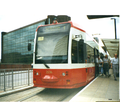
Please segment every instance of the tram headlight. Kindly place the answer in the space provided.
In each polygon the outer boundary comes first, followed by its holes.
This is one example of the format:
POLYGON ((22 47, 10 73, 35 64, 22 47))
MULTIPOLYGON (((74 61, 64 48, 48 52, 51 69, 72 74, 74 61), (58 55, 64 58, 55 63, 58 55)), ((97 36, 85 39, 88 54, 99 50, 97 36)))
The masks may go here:
POLYGON ((38 71, 36 74, 37 75, 39 75, 38 71))
POLYGON ((65 76, 65 73, 62 73, 63 76, 65 76))

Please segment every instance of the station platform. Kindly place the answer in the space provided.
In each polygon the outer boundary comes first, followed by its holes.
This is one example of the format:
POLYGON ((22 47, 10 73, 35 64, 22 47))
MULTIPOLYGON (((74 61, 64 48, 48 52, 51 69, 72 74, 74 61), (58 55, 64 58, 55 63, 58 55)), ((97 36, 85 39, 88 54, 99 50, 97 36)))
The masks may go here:
POLYGON ((113 76, 112 74, 109 78, 104 76, 99 76, 90 83, 81 91, 72 98, 69 102, 120 102, 119 89, 119 79, 117 76, 117 81, 115 81, 113 76))

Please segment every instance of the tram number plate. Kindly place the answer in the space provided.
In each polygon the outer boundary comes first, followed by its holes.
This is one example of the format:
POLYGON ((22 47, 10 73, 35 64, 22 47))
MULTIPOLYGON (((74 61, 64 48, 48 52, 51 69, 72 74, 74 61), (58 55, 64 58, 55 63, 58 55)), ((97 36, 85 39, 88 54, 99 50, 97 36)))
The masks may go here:
POLYGON ((52 74, 54 72, 50 71, 46 71, 46 74, 52 74))

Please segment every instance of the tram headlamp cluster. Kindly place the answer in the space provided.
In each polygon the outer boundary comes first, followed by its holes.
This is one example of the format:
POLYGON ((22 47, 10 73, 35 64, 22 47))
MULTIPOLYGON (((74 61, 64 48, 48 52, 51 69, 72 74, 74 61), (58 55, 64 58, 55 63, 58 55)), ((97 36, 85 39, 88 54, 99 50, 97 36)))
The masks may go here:
POLYGON ((65 76, 65 73, 62 73, 63 76, 65 76))
POLYGON ((62 76, 68 76, 68 71, 67 71, 64 73, 63 71, 62 76))

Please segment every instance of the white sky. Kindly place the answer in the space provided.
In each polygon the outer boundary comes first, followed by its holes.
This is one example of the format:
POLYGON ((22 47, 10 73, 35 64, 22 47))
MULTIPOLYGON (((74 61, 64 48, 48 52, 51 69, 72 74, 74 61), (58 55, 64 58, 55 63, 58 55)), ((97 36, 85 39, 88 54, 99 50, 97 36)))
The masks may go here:
MULTIPOLYGON (((13 30, 24 26, 46 18, 48 14, 49 15, 66 15, 71 16, 71 18, 73 22, 77 23, 86 30, 86 32, 91 34, 100 33, 102 38, 114 38, 114 25, 113 20, 112 20, 109 18, 100 19, 90 20, 85 16, 88 15, 119 15, 120 6, 119 4, 119 0, 1 0, 0 3, 0 33, 3 31, 8 32, 13 30)), ((117 35, 119 35, 120 31, 118 28, 118 25, 120 29, 120 19, 117 18, 117 35)), ((1 58, 1 43, 0 45, 0 60, 1 58)), ((1 41, 1 37, 0 39, 1 41)))

